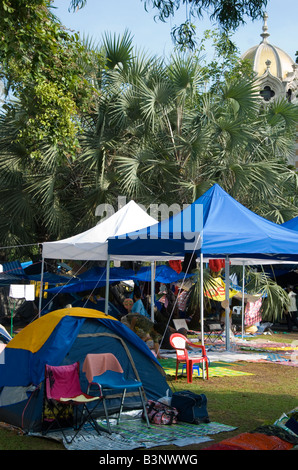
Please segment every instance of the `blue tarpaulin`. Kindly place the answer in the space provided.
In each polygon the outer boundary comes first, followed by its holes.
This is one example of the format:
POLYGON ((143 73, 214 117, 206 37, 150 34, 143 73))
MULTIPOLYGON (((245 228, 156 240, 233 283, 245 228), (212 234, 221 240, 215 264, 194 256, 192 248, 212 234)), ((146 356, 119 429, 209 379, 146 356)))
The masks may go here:
MULTIPOLYGON (((81 274, 78 278, 74 278, 68 283, 63 286, 59 286, 46 290, 47 292, 52 293, 62 293, 81 292, 91 290, 100 287, 104 286, 106 283, 106 268, 102 267, 95 267, 81 274)), ((110 268, 110 283, 114 283, 119 282, 122 280, 130 280, 134 274, 134 270, 128 270, 121 268, 110 268)))
POLYGON ((9 275, 15 275, 19 276, 26 277, 24 270, 19 260, 16 261, 8 262, 2 264, 3 273, 9 275))
MULTIPOLYGON (((62 293, 81 292, 104 286, 106 283, 106 268, 102 267, 95 267, 85 272, 78 278, 73 280, 67 284, 49 289, 45 290, 50 293, 62 293)), ((133 270, 121 268, 110 268, 110 277, 109 281, 111 284, 127 280, 151 282, 151 266, 143 266, 136 274, 133 270)), ((156 267, 155 277, 155 281, 167 284, 178 281, 191 275, 184 276, 186 274, 182 272, 178 274, 174 269, 166 265, 160 265, 156 267)))
MULTIPOLYGON (((155 274, 155 281, 167 284, 172 282, 176 282, 182 279, 187 278, 191 276, 191 274, 185 275, 185 273, 180 271, 179 275, 175 270, 170 267, 166 265, 160 265, 156 267, 155 274)), ((151 282, 151 267, 144 266, 135 275, 133 279, 141 281, 151 282)))

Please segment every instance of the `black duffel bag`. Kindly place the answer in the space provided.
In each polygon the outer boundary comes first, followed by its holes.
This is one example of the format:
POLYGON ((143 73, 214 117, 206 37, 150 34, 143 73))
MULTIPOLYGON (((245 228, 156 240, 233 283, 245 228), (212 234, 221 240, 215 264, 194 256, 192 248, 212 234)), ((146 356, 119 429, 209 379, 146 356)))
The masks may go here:
POLYGON ((171 406, 178 410, 178 414, 177 418, 179 422, 180 421, 196 424, 205 423, 209 423, 210 421, 208 414, 207 407, 207 398, 205 394, 196 394, 190 391, 185 391, 179 391, 173 393, 171 402, 171 406))

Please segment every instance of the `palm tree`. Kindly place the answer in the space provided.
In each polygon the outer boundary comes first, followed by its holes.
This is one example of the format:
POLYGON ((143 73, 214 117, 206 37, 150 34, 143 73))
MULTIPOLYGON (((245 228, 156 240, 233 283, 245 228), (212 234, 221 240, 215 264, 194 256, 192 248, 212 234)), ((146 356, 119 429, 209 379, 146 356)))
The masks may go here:
POLYGON ((262 109, 253 81, 244 78, 224 83, 216 92, 206 90, 204 70, 199 59, 193 54, 177 54, 166 62, 133 49, 131 36, 126 31, 122 37, 106 35, 98 49, 90 42, 85 46, 94 52, 88 67, 84 61, 86 80, 91 82, 96 92, 88 110, 76 117, 79 124, 77 153, 73 156, 59 152, 59 148, 42 139, 34 149, 34 159, 28 142, 17 137, 20 129, 25 128, 28 117, 19 102, 13 113, 3 110, 0 120, 1 216, 0 233, 6 245, 64 237, 91 227, 96 223, 95 210, 98 204, 105 203, 115 204, 118 194, 147 205, 154 203, 178 204, 191 203, 216 182, 243 204, 263 216, 279 221, 298 214, 296 199, 297 177, 295 172, 284 163, 292 140, 294 125, 297 119, 297 107, 280 101, 262 109))
POLYGON ((71 192, 67 190, 73 185, 71 163, 61 162, 61 155, 57 149, 44 142, 39 143, 38 156, 33 158, 29 148, 18 138, 19 131, 25 125, 27 117, 23 114, 20 104, 14 106, 14 113, 1 113, 0 118, 0 178, 1 182, 0 195, 0 212, 1 216, 0 229, 0 234, 3 246, 20 245, 20 251, 23 245, 41 242, 48 238, 50 233, 57 237, 64 234, 71 219, 71 213, 69 199, 71 192))
POLYGON ((114 159, 115 165, 115 171, 120 181, 121 189, 131 197, 138 197, 143 203, 166 202, 170 204, 177 201, 177 188, 181 179, 181 171, 185 158, 185 149, 183 141, 185 133, 185 127, 191 125, 192 107, 195 102, 200 87, 203 83, 202 71, 198 60, 194 57, 181 57, 173 58, 169 66, 165 65, 162 61, 151 59, 145 63, 143 57, 137 57, 133 59, 132 64, 133 71, 137 70, 138 74, 123 76, 122 88, 123 92, 113 104, 112 113, 115 122, 125 123, 126 128, 124 136, 123 145, 118 147, 118 152, 114 159))
MULTIPOLYGON (((125 71, 117 72, 121 92, 113 101, 110 111, 114 121, 121 128, 113 161, 113 170, 123 192, 131 197, 137 197, 142 202, 160 201, 170 203, 191 203, 215 182, 219 182, 230 194, 251 209, 276 221, 282 221, 285 211, 296 213, 295 203, 289 204, 286 188, 295 188, 297 184, 297 174, 286 165, 286 157, 292 144, 298 108, 288 103, 275 103, 268 108, 262 108, 257 89, 253 81, 243 78, 226 83, 217 94, 204 92, 204 74, 198 58, 190 55, 180 55, 171 58, 169 64, 159 61, 152 61, 142 66, 143 73, 133 77, 125 71)), ((135 64, 138 57, 131 61, 132 68, 141 71, 135 64)))

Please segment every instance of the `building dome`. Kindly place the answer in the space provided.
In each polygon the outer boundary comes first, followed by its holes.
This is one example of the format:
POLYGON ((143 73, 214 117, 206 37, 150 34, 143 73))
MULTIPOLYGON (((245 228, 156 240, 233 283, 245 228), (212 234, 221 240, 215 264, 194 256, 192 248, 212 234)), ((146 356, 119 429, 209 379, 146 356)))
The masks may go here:
POLYGON ((252 65, 260 84, 260 88, 265 92, 262 95, 266 102, 274 97, 286 97, 290 100, 294 99, 293 92, 297 91, 298 80, 297 65, 289 55, 278 47, 270 44, 268 40, 269 35, 267 24, 268 15, 265 12, 264 17, 263 33, 261 33, 262 41, 257 45, 252 47, 243 54, 241 58, 244 60, 248 60, 252 65))
POLYGON ((266 41, 262 41, 259 45, 251 48, 241 57, 250 61, 253 65, 253 69, 259 77, 260 76, 264 75, 269 67, 272 75, 282 80, 286 80, 289 75, 293 75, 293 68, 295 68, 295 64, 288 54, 277 47, 270 44, 266 41))

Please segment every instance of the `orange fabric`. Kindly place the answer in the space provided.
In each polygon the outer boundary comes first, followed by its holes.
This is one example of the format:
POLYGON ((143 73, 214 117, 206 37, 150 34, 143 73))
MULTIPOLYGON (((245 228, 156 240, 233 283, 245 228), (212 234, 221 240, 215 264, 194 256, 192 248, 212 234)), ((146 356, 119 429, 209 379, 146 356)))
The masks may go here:
POLYGON ((122 373, 123 370, 120 364, 114 355, 110 353, 106 353, 102 354, 88 354, 85 359, 83 364, 82 371, 85 372, 88 383, 92 382, 93 377, 100 375, 107 370, 111 370, 113 371, 122 373))
POLYGON ((290 450, 294 445, 283 440, 276 436, 271 436, 259 433, 243 433, 239 435, 222 441, 219 443, 226 446, 236 447, 241 450, 290 450))

